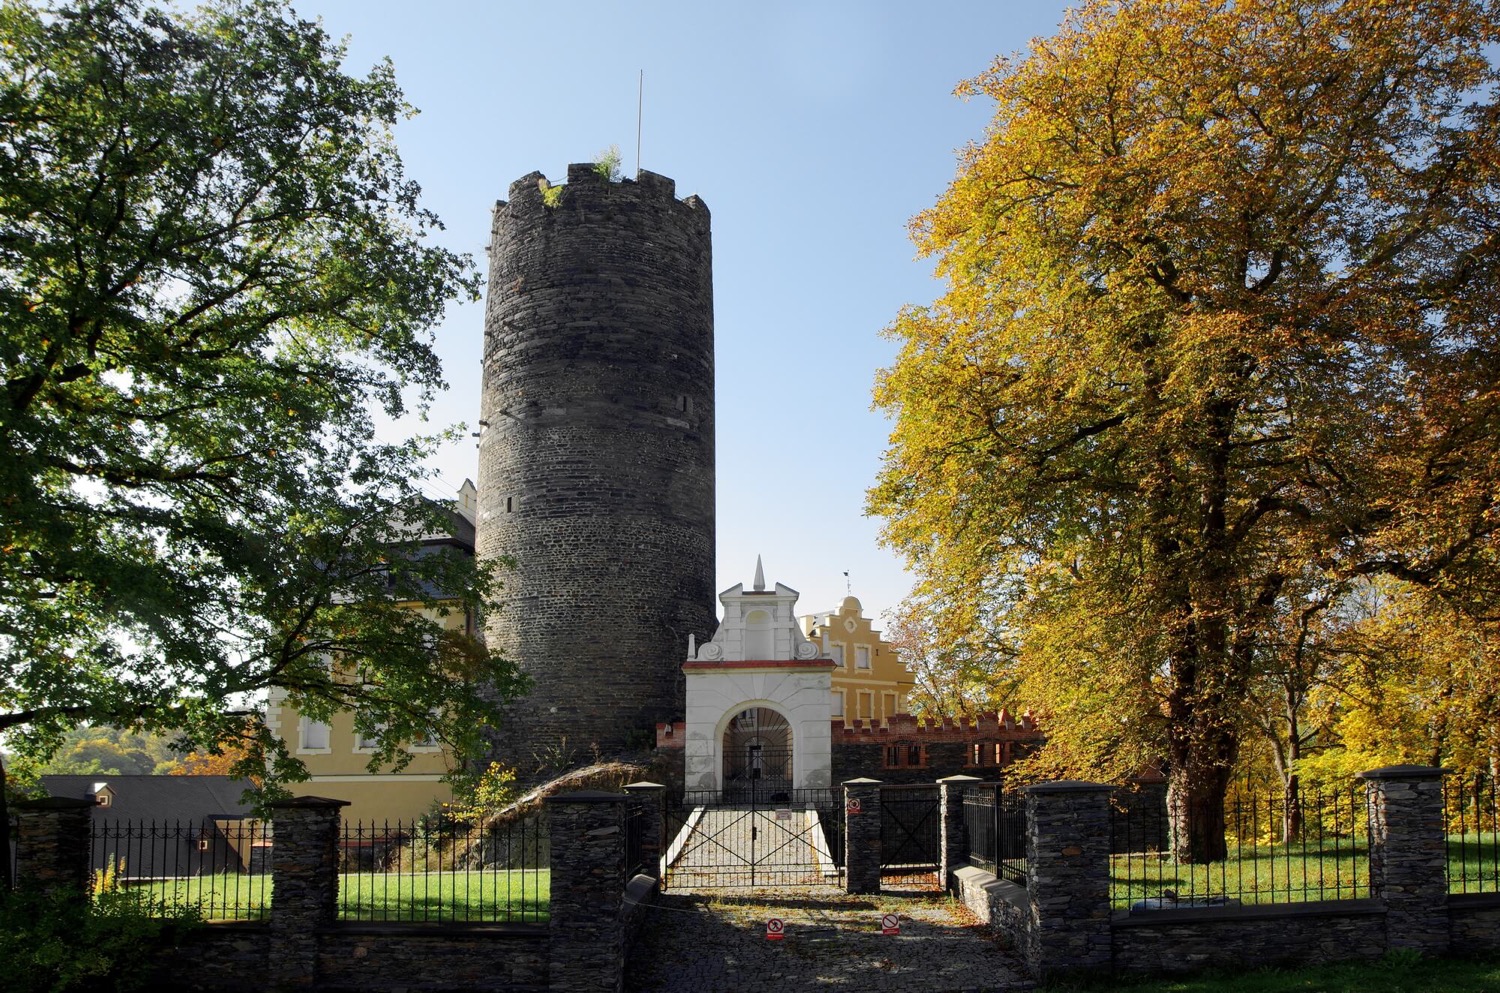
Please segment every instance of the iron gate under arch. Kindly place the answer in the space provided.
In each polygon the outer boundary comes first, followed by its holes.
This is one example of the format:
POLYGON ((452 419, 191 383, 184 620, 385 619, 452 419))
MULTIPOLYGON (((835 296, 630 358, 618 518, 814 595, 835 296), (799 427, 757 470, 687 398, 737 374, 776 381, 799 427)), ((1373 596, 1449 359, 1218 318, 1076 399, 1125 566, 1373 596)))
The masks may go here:
POLYGON ((785 789, 778 777, 764 776, 767 766, 761 765, 762 773, 713 791, 691 791, 666 798, 665 825, 669 847, 664 859, 663 889, 702 889, 803 886, 839 883, 843 868, 844 809, 841 789, 785 789))

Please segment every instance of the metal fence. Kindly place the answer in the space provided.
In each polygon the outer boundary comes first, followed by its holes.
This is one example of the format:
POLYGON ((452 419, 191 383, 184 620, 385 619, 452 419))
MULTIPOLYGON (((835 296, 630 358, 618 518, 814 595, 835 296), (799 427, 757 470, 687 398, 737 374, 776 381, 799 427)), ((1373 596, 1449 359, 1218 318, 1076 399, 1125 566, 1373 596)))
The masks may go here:
POLYGON ((1027 873, 1024 798, 1019 794, 1005 791, 999 783, 966 788, 963 797, 963 813, 969 845, 969 864, 988 870, 998 877, 1025 886, 1027 873))
POLYGON ((539 922, 547 919, 549 894, 549 845, 546 821, 538 816, 498 825, 464 827, 432 821, 344 822, 339 837, 340 865, 339 912, 342 919, 399 922, 539 922))
POLYGON ((129 821, 96 819, 90 826, 90 862, 93 893, 120 892, 131 895, 146 909, 193 907, 207 920, 255 920, 265 917, 270 906, 271 886, 269 856, 272 840, 268 824, 254 820, 208 818, 201 821, 129 821))
POLYGON ((1448 884, 1451 893, 1500 892, 1500 820, 1497 816, 1497 787, 1494 777, 1480 775, 1468 778, 1451 777, 1444 785, 1448 884))
POLYGON ((645 837, 646 811, 636 804, 629 804, 625 812, 625 874, 627 879, 646 871, 645 837))
POLYGON ((1152 804, 1111 805, 1112 903, 1117 907, 1143 910, 1179 907, 1286 903, 1370 897, 1367 808, 1363 789, 1352 784, 1346 788, 1321 792, 1304 790, 1291 795, 1274 786, 1244 786, 1233 789, 1223 805, 1152 804))

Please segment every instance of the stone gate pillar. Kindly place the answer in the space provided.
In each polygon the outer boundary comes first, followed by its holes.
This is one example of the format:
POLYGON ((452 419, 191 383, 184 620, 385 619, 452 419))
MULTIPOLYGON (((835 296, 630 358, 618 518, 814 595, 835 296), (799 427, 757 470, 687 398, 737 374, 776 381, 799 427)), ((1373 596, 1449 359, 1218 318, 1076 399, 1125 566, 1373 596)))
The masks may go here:
POLYGON ((938 780, 940 825, 939 881, 944 891, 951 888, 950 872, 967 864, 968 842, 963 810, 963 792, 969 785, 982 782, 977 776, 955 775, 938 780))
POLYGON ((341 809, 350 802, 314 796, 302 796, 269 804, 274 838, 272 849, 272 890, 269 922, 270 936, 270 978, 273 989, 317 989, 318 931, 336 922, 338 898, 338 838, 341 809))
POLYGON ((1072 971, 1088 972, 1108 970, 1112 960, 1109 885, 1109 785, 1088 782, 1058 781, 1025 786, 1027 834, 1027 887, 1029 899, 1029 926, 1024 954, 1034 974, 1041 978, 1072 971))
POLYGON ((90 889, 90 849, 93 800, 63 797, 19 801, 12 806, 18 818, 16 885, 33 885, 48 893, 76 895, 79 900, 86 899, 90 889))
POLYGON ((625 844, 623 819, 626 795, 599 791, 581 791, 551 796, 544 800, 550 826, 551 863, 549 941, 549 988, 570 993, 616 993, 621 989, 626 942, 620 919, 625 883, 625 844))
POLYGON ((1364 772, 1357 777, 1366 781, 1370 839, 1370 878, 1373 895, 1386 904, 1387 942, 1389 948, 1408 947, 1433 956, 1447 952, 1450 940, 1447 908, 1446 843, 1443 814, 1442 768, 1400 764, 1364 772))
POLYGON ((872 894, 880 892, 881 850, 880 782, 866 777, 844 782, 846 892, 852 894, 872 894))

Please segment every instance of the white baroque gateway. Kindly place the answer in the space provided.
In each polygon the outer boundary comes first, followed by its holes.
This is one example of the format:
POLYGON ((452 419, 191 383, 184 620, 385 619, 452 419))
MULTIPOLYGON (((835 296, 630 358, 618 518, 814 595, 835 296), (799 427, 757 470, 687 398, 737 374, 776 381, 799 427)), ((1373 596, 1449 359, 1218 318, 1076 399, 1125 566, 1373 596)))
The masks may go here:
POLYGON ((731 790, 754 783, 760 790, 827 788, 831 786, 831 676, 836 664, 802 633, 794 609, 800 593, 779 583, 767 591, 760 559, 751 591, 739 583, 719 595, 725 614, 712 640, 699 647, 689 642, 689 658, 683 667, 686 684, 685 745, 685 790, 731 790))

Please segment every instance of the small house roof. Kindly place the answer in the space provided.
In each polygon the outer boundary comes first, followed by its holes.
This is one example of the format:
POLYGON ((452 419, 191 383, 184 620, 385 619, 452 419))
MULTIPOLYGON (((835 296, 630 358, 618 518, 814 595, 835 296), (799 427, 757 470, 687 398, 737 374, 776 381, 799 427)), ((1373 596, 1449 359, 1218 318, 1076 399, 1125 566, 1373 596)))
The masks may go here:
POLYGON ((86 799, 108 788, 111 798, 109 806, 96 808, 95 815, 115 820, 178 821, 199 823, 206 818, 235 819, 252 816, 252 810, 242 799, 243 792, 252 785, 245 780, 218 775, 182 776, 135 775, 108 776, 95 773, 86 775, 43 775, 40 782, 49 796, 86 799))

